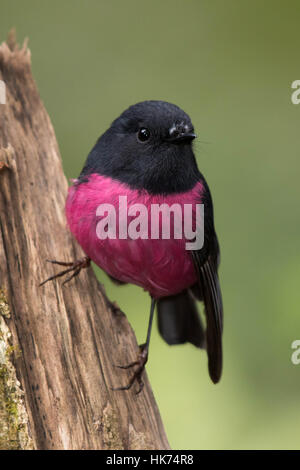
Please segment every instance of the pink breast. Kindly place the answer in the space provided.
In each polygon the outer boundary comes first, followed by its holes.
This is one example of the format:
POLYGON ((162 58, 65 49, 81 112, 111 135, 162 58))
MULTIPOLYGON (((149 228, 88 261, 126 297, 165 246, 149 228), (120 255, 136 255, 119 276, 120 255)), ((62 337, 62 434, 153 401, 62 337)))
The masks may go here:
MULTIPOLYGON (((150 232, 150 209, 152 204, 192 204, 200 204, 203 187, 199 181, 191 191, 175 195, 151 195, 145 191, 132 190, 126 185, 110 178, 96 174, 92 174, 87 182, 72 186, 69 190, 66 206, 66 215, 70 229, 85 252, 96 264, 110 275, 121 281, 138 285, 148 291, 153 296, 157 298, 178 293, 196 283, 196 276, 189 251, 185 249, 186 239, 174 239, 172 231, 170 239, 151 239, 150 232), (136 203, 145 205, 149 210, 149 239, 99 239, 96 232, 96 228, 100 218, 95 214, 100 204, 111 204, 115 207, 118 223, 119 207, 119 196, 127 196, 128 207, 136 203)), ((130 216, 127 222, 130 223, 130 216)))

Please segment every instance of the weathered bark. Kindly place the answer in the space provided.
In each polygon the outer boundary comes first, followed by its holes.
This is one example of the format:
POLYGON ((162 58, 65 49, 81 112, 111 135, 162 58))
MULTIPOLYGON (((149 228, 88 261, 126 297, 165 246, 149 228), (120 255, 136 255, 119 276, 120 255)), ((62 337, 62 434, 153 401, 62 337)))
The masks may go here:
POLYGON ((17 427, 11 447, 21 448, 58 449, 168 449, 168 443, 154 398, 146 376, 144 390, 138 395, 133 391, 112 391, 110 387, 117 387, 129 380, 130 372, 117 370, 113 364, 135 361, 138 350, 136 340, 124 314, 107 299, 91 268, 83 270, 78 277, 62 288, 60 280, 39 287, 39 283, 58 269, 44 261, 48 258, 69 261, 82 257, 83 253, 67 230, 64 209, 67 187, 54 131, 31 74, 30 53, 25 43, 20 50, 12 40, 0 46, 0 79, 6 83, 6 105, 0 104, 0 162, 5 163, 0 170, 0 288, 6 313, 10 310, 10 318, 5 318, 0 335, 0 347, 4 352, 0 358, 0 397, 2 404, 0 411, 0 446, 5 447, 10 440, 9 435, 5 437, 6 427, 12 431, 17 427), (10 389, 5 382, 6 372, 12 367, 11 354, 16 373, 12 372, 11 380, 17 382, 10 388, 17 389, 14 411, 17 420, 11 424, 9 404, 12 398, 10 389), (24 392, 24 408, 22 394, 18 386, 18 379, 24 392), (1 396, 1 377, 6 388, 1 396))

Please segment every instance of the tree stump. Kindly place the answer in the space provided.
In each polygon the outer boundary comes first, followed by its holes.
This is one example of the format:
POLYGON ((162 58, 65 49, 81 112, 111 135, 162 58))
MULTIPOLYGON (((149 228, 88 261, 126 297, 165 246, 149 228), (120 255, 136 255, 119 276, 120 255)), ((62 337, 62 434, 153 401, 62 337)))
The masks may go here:
POLYGON ((5 83, 6 104, 0 104, 0 362, 0 448, 71 449, 168 449, 169 446, 152 392, 146 376, 144 390, 137 396, 134 390, 112 392, 111 388, 127 382, 131 372, 119 371, 114 365, 135 360, 138 348, 134 334, 124 314, 108 300, 102 287, 97 280, 91 267, 84 270, 65 287, 58 279, 39 288, 40 282, 55 272, 56 267, 44 262, 48 258, 69 261, 85 256, 67 229, 64 210, 67 187, 55 134, 31 73, 30 52, 26 43, 19 49, 12 36, 0 48, 0 80, 5 83))

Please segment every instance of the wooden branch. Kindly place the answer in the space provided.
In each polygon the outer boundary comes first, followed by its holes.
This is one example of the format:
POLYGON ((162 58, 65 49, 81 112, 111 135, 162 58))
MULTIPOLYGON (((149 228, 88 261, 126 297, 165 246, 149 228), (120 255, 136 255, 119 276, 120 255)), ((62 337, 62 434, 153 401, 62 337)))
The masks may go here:
MULTIPOLYGON (((18 379, 12 373, 11 380, 20 381, 24 396, 25 409, 18 411, 23 404, 22 391, 15 398, 15 420, 13 426, 20 426, 22 437, 16 432, 12 439, 14 448, 62 449, 169 449, 168 443, 154 398, 146 375, 144 390, 137 396, 134 391, 112 391, 110 387, 116 387, 127 382, 131 372, 118 370, 113 364, 135 361, 138 350, 136 340, 124 314, 107 299, 91 268, 83 270, 78 277, 62 288, 61 281, 54 281, 39 288, 39 282, 55 272, 56 267, 44 262, 48 258, 71 261, 84 255, 67 230, 64 209, 67 187, 54 131, 31 74, 30 53, 25 43, 20 49, 11 38, 0 46, 0 79, 6 84, 6 104, 0 104, 0 160, 3 164, 0 169, 0 286, 3 297, 3 305, 10 308, 10 318, 6 318, 0 333, 5 359, 1 364, 1 340, 0 345, 0 400, 1 396, 1 367, 8 371, 7 361, 14 354, 13 361, 18 379)), ((10 418, 7 403, 2 414, 0 409, 0 443, 10 418)), ((4 382, 4 395, 10 403, 10 390, 4 382)))

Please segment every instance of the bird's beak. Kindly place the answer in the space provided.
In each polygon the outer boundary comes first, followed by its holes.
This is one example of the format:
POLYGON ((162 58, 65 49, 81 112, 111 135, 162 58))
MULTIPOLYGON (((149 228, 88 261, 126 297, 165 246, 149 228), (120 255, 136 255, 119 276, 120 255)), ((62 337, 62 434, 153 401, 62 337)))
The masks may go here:
POLYGON ((196 138, 197 136, 195 133, 191 132, 182 132, 175 135, 168 137, 167 141, 169 142, 176 143, 186 143, 190 142, 196 138))

